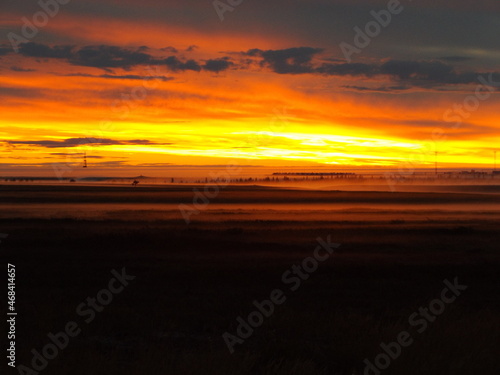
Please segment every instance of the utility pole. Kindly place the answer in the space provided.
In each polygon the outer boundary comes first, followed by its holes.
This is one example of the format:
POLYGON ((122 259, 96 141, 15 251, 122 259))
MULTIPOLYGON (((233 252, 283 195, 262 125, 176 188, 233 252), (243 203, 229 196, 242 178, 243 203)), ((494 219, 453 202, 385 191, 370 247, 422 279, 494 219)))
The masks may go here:
POLYGON ((438 172, 438 165, 437 160, 438 156, 438 152, 436 150, 435 155, 435 174, 437 178, 438 172))

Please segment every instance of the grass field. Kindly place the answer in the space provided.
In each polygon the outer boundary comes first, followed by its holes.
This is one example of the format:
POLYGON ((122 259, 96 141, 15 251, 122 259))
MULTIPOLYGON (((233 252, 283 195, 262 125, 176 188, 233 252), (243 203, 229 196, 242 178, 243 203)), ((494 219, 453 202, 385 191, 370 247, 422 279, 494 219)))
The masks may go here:
POLYGON ((15 264, 17 287, 17 363, 30 367, 33 348, 39 351, 49 342, 47 334, 63 330, 67 322, 76 321, 82 330, 41 373, 52 374, 315 374, 344 375, 363 374, 365 358, 373 361, 382 350, 379 344, 393 342, 401 331, 409 331, 414 341, 380 373, 402 375, 498 375, 500 347, 499 242, 500 195, 472 193, 358 192, 308 191, 251 187, 227 187, 187 225, 177 209, 177 203, 192 204, 193 188, 65 187, 1 186, 0 191, 0 231, 10 236, 0 244, 0 261, 15 264), (285 291, 286 300, 231 354, 222 337, 225 332, 236 333, 238 315, 245 319, 255 308, 251 302, 267 299, 276 287, 285 291), (420 334, 409 322, 409 316, 441 295, 444 280, 456 279, 469 287, 420 334), (108 286, 112 269, 123 269, 136 278, 87 324, 76 311, 77 306, 108 286), (318 237, 327 238, 342 245, 293 291, 281 281, 283 273, 313 254, 318 237))

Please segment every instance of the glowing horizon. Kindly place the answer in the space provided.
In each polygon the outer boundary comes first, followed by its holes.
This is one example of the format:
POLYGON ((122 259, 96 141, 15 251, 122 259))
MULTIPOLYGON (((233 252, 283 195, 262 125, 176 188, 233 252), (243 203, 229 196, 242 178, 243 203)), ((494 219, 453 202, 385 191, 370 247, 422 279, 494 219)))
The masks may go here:
MULTIPOLYGON (((324 36, 301 35, 279 22, 285 28, 267 39, 268 29, 254 13, 262 11, 263 3, 237 8, 222 24, 212 9, 198 11, 187 5, 151 0, 138 7, 132 0, 116 6, 117 12, 101 13, 101 4, 92 1, 85 13, 72 3, 64 5, 53 19, 15 53, 7 35, 23 26, 17 21, 31 11, 9 4, 0 23, 1 112, 0 125, 0 172, 30 167, 50 170, 52 164, 77 164, 84 151, 91 157, 93 168, 138 168, 149 165, 211 165, 235 159, 243 165, 300 165, 342 167, 433 167, 436 150, 442 167, 490 168, 500 139, 500 125, 496 111, 499 103, 498 86, 480 84, 482 79, 496 84, 500 77, 493 69, 499 55, 481 39, 475 48, 459 43, 459 37, 434 45, 423 38, 414 42, 421 47, 412 52, 400 46, 397 36, 401 29, 400 24, 391 25, 374 41, 378 48, 368 48, 351 63, 344 61, 338 42, 352 39, 352 28, 340 28, 326 40, 324 36), (156 11, 180 11, 160 21, 156 11)), ((433 12, 428 4, 414 5, 406 12, 433 12)), ((305 4, 289 9, 290 17, 298 17, 305 4)), ((307 28, 321 27, 307 18, 307 28)), ((457 12, 471 12, 457 6, 457 12)), ((317 5, 331 9, 318 0, 317 5)))

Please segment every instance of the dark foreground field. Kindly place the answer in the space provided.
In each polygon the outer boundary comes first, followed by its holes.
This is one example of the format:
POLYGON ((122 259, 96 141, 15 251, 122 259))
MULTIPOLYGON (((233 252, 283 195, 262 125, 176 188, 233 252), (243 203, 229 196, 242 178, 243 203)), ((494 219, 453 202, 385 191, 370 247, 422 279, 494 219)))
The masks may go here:
MULTIPOLYGON (((187 225, 174 204, 192 202, 192 190, 99 188, 94 191, 77 188, 20 188, 0 187, 0 232, 10 235, 0 243, 0 262, 15 264, 17 309, 16 364, 32 368, 33 349, 41 353, 50 340, 47 335, 61 331, 73 320, 81 330, 40 373, 81 375, 116 374, 317 374, 342 375, 364 374, 365 358, 374 363, 377 356, 405 330, 412 341, 379 373, 403 375, 496 375, 500 373, 499 216, 499 195, 402 193, 306 192, 251 188, 227 188, 187 225), (237 336, 238 316, 245 320, 256 308, 251 302, 267 300, 274 289, 282 289, 287 301, 274 307, 274 312, 230 353, 222 335, 226 332, 237 336), (283 283, 283 273, 314 254, 318 236, 342 245, 294 290, 290 288, 298 283, 283 283), (90 297, 95 297, 122 268, 135 278, 86 324, 90 315, 76 309, 90 297), (468 287, 441 311, 424 319, 418 310, 443 295, 444 280, 455 281, 468 287), (168 205, 155 210, 143 204, 168 205), (285 206, 272 206, 277 200, 285 206), (305 211, 303 206, 315 203, 305 211)), ((20 373, 2 363, 2 373, 20 373)))

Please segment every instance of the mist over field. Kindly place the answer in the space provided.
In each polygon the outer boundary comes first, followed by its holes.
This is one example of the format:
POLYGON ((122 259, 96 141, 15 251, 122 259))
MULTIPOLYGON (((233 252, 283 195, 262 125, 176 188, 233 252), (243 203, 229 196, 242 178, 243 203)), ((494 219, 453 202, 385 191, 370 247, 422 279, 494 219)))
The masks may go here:
POLYGON ((0 1, 0 277, 2 325, 0 375, 500 375, 500 173, 498 155, 500 148, 500 53, 500 2, 496 0, 58 0, 0 1))

